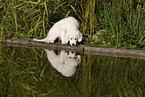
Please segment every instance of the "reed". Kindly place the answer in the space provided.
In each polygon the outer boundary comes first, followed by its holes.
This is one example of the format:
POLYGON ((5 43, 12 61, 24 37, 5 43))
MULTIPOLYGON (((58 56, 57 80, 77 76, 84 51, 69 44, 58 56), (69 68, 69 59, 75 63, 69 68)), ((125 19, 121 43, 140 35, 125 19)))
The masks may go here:
POLYGON ((145 5, 143 0, 136 1, 128 0, 130 1, 124 0, 117 1, 115 0, 110 1, 102 0, 78 0, 80 1, 72 0, 53 0, 49 1, 45 0, 40 0, 36 1, 32 0, 28 1, 12 1, 7 0, 5 1, 1 1, 1 5, 0 6, 1 10, 0 17, 0 28, 1 34, 0 32, 1 39, 6 39, 10 38, 13 39, 17 39, 27 37, 32 38, 36 37, 43 38, 47 35, 48 30, 52 27, 53 24, 59 20, 68 16, 73 16, 79 20, 80 24, 80 31, 83 33, 84 37, 82 44, 84 44, 94 46, 102 45, 102 44, 107 46, 121 48, 128 48, 145 49, 144 47, 145 37, 145 32, 144 13, 145 12, 144 7, 145 5), (98 30, 103 29, 107 31, 100 34, 102 35, 98 35, 100 39, 93 39, 93 36, 98 30))

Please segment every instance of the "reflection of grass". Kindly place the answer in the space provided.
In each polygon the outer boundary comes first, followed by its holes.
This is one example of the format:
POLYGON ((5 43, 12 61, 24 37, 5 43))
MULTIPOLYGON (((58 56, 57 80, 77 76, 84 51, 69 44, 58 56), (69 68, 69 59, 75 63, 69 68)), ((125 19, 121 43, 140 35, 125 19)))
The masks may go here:
POLYGON ((145 74, 144 69, 143 70, 145 61, 143 60, 137 59, 119 58, 102 56, 88 55, 81 55, 81 60, 82 60, 78 67, 76 72, 72 77, 68 78, 67 78, 63 76, 54 69, 48 61, 45 53, 44 50, 27 49, 23 48, 3 47, 1 45, 0 52, 0 66, 0 95, 22 96, 26 95, 27 96, 68 96, 69 94, 69 97, 75 96, 79 97, 80 96, 115 96, 115 97, 120 96, 129 96, 133 97, 134 96, 138 96, 142 97, 144 94, 144 88, 145 90, 144 84, 145 80, 144 75, 145 74))
POLYGON ((103 57, 98 57, 95 63, 96 63, 96 66, 94 65, 95 68, 92 69, 93 73, 91 74, 93 75, 92 79, 96 79, 98 80, 94 80, 93 85, 97 87, 93 87, 94 92, 97 91, 97 93, 96 94, 92 93, 95 95, 118 96, 126 96, 124 97, 131 96, 133 97, 140 96, 142 97, 144 95, 143 90, 144 92, 144 83, 141 83, 145 80, 143 76, 145 72, 144 73, 143 67, 144 69, 144 65, 142 65, 145 61, 136 59, 121 58, 103 57), (97 73, 94 71, 98 71, 97 73))
POLYGON ((137 0, 131 1, 132 0, 128 1, 123 0, 119 1, 114 0, 110 2, 103 0, 88 0, 84 1, 82 0, 78 1, 74 0, 69 1, 67 0, 60 1, 56 0, 51 0, 49 1, 45 0, 31 1, 33 0, 27 1, 18 1, 20 0, 14 1, 15 0, 11 1, 1 1, 0 4, 1 2, 0 11, 1 9, 0 18, 0 22, 1 20, 0 27, 1 31, 0 36, 3 39, 11 38, 14 39, 26 37, 30 37, 31 38, 35 37, 44 38, 47 34, 48 31, 53 24, 59 20, 65 17, 69 16, 73 16, 77 18, 79 20, 80 24, 80 29, 84 36, 84 40, 83 43, 88 45, 95 46, 99 44, 102 44, 107 46, 131 48, 143 48, 145 39, 145 33, 144 28, 145 30, 144 17, 144 5, 143 0, 139 0, 139 2, 135 1, 137 0), (103 29, 107 30, 100 35, 99 34, 99 39, 93 39, 92 37, 99 29, 103 29))

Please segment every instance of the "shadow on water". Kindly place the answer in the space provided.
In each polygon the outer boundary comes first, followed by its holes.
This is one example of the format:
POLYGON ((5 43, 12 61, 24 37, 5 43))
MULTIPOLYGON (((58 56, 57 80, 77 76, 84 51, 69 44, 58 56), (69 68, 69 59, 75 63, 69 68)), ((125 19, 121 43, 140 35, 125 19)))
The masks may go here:
POLYGON ((144 71, 145 65, 145 59, 128 58, 124 58, 104 56, 84 54, 80 53, 70 52, 62 50, 56 51, 47 49, 41 50, 43 49, 36 49, 32 48, 30 49, 14 47, 1 46, 0 49, 0 94, 2 97, 7 96, 16 96, 20 97, 25 96, 37 96, 56 97, 54 96, 63 97, 71 97, 75 96, 80 97, 86 97, 93 96, 91 97, 110 96, 120 96, 127 97, 125 96, 137 97, 135 96, 144 97, 145 95, 145 69, 144 71))

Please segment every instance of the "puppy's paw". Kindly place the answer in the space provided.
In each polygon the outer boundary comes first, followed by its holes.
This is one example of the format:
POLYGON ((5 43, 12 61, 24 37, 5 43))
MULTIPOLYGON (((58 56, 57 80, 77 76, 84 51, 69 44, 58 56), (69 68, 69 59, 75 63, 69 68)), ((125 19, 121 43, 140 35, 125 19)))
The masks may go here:
POLYGON ((50 41, 50 43, 54 43, 54 41, 50 41))
POLYGON ((62 44, 67 44, 69 42, 67 41, 63 41, 62 39, 62 44))

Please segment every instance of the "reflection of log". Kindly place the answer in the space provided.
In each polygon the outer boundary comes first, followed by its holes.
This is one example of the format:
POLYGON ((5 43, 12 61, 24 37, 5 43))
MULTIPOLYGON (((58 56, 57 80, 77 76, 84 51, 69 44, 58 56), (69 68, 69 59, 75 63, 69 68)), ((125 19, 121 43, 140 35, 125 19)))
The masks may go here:
POLYGON ((6 41, 0 40, 0 44, 2 45, 3 44, 7 46, 23 47, 30 48, 48 49, 61 50, 71 51, 85 53, 85 54, 89 54, 104 55, 109 56, 124 57, 139 58, 145 59, 145 51, 136 50, 122 49, 109 48, 95 47, 90 47, 83 45, 72 46, 68 45, 63 45, 59 43, 51 44, 46 43, 42 42, 36 42, 32 40, 4 40, 6 41))

